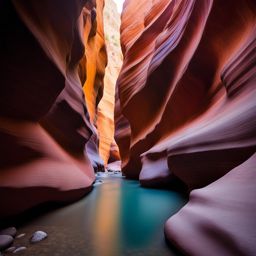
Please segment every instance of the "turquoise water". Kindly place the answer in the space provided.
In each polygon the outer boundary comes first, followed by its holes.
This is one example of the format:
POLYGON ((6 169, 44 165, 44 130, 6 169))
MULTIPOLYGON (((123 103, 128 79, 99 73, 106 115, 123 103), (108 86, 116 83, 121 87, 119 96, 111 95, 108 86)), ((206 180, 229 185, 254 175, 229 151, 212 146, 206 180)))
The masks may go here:
POLYGON ((103 256, 136 255, 179 255, 166 246, 164 239, 163 226, 166 220, 186 203, 186 199, 177 192, 164 190, 148 189, 142 188, 137 181, 126 180, 113 174, 112 177, 101 178, 104 184, 95 186, 94 190, 87 196, 78 202, 68 206, 50 212, 27 223, 23 226, 19 228, 19 232, 25 232, 27 236, 19 240, 19 244, 29 246, 25 255, 49 255, 53 256, 64 255, 80 256, 78 255, 103 256), (37 230, 41 230, 46 231, 49 235, 46 240, 34 245, 29 245, 27 241, 30 235, 37 230))

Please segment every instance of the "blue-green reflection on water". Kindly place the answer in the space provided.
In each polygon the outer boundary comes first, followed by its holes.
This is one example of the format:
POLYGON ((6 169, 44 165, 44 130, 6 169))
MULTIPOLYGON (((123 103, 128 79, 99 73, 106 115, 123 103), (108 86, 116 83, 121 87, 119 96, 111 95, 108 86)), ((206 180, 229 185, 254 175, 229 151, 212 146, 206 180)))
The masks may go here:
MULTIPOLYGON (((103 178, 103 184, 95 186, 94 190, 84 198, 78 202, 73 204, 46 214, 25 224, 19 231, 27 233, 28 235, 39 229, 46 231, 49 234, 48 239, 34 246, 28 245, 27 256, 34 255, 41 256, 45 255, 58 256, 72 255, 77 256, 113 256, 140 255, 153 256, 178 255, 177 252, 172 252, 166 245, 164 240, 163 227, 165 221, 185 204, 186 200, 182 195, 177 192, 165 190, 147 189, 140 187, 139 182, 122 179, 123 178, 114 176, 103 178)), ((19 243, 23 244, 20 239, 19 243)))
POLYGON ((176 192, 163 190, 141 188, 137 181, 122 181, 120 201, 121 205, 120 218, 119 218, 121 230, 121 242, 125 247, 136 248, 146 248, 150 245, 157 244, 160 239, 164 239, 163 232, 163 226, 166 220, 183 206, 185 202, 184 198, 176 192))

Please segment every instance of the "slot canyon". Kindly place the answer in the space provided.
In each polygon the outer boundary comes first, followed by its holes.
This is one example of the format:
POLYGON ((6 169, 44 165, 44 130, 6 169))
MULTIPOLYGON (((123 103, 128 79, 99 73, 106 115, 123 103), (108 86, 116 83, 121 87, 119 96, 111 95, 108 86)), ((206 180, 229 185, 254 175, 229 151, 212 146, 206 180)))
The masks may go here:
POLYGON ((32 256, 57 255, 124 256, 129 255, 142 256, 188 255, 201 256, 256 256, 256 6, 255 0, 51 0, 0 0, 0 250, 0 256, 18 254, 32 256))

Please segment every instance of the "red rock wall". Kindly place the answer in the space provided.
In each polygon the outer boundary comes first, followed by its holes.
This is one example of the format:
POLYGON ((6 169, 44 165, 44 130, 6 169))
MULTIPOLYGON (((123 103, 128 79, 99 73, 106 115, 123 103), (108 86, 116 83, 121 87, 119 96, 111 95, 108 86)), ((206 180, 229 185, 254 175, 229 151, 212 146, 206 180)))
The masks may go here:
MULTIPOLYGON (((210 124, 220 130, 228 125, 236 127, 235 121, 241 113, 230 109, 237 108, 248 96, 247 90, 252 96, 254 89, 254 74, 255 4, 251 1, 226 1, 224 5, 219 1, 155 1, 154 4, 142 0, 138 5, 135 1, 127 0, 122 16, 121 36, 124 62, 118 81, 118 86, 116 110, 116 138, 119 145, 123 162, 123 169, 127 176, 138 178, 141 168, 141 156, 151 155, 151 153, 163 151, 165 157, 179 154, 173 149, 180 147, 175 140, 180 135, 184 141, 184 135, 187 130, 190 136, 195 136, 195 129, 208 125, 206 130, 210 130, 210 124), (231 5, 234 10, 227 16, 225 12, 231 5), (231 115, 234 120, 225 126, 225 122, 230 121, 231 115), (134 11, 139 15, 134 19, 134 11), (223 120, 216 123, 218 118, 223 120)), ((248 149, 254 146, 254 125, 250 111, 253 104, 247 99, 248 109, 243 109, 245 121, 249 122, 247 131, 236 129, 236 136, 222 134, 223 147, 228 149, 237 147, 227 144, 233 140, 244 149, 244 158, 248 158, 254 150, 248 149), (251 134, 247 142, 239 143, 241 133, 251 134)), ((202 143, 207 143, 206 148, 212 147, 211 136, 202 137, 199 133, 202 143)), ((216 132, 213 141, 220 135, 216 132)), ((243 158, 233 165, 235 165, 244 160, 243 158)), ((227 169, 232 169, 232 163, 227 169)))
POLYGON ((165 229, 166 238, 181 249, 187 255, 207 255, 211 256, 220 255, 255 255, 256 249, 255 243, 256 239, 255 224, 255 214, 256 206, 254 196, 256 192, 256 188, 255 184, 256 180, 255 168, 256 164, 256 154, 243 163, 232 170, 224 176, 207 186, 201 189, 193 190, 190 195, 190 199, 188 204, 166 222, 165 229))
MULTIPOLYGON (((89 100, 85 101, 82 83, 88 78, 88 71, 84 65, 84 55, 86 49, 86 57, 94 52, 92 41, 96 31, 102 31, 102 23, 96 24, 90 21, 95 19, 95 2, 83 0, 67 0, 64 5, 62 0, 53 1, 49 0, 41 2, 29 0, 14 1, 0 0, 0 24, 1 30, 0 59, 0 139, 0 193, 6 195, 0 197, 0 217, 19 213, 33 206, 50 201, 59 201, 68 202, 79 198, 89 191, 95 178, 93 169, 85 148, 91 138, 97 138, 96 129, 90 121, 89 100), (77 64, 83 59, 79 68, 77 64)), ((106 54, 104 50, 104 43, 102 38, 100 50, 102 55, 97 55, 100 68, 96 67, 98 72, 96 87, 102 87, 103 74, 106 63, 106 54)), ((102 18, 103 1, 99 1, 97 12, 102 18)), ((98 93, 95 97, 99 101, 102 94, 98 93)))
POLYGON ((256 5, 254 0, 230 0, 226 1, 214 0, 201 1, 182 0, 142 1, 126 0, 122 14, 121 39, 124 61, 117 84, 115 116, 116 128, 115 138, 119 146, 123 171, 128 178, 139 178, 143 186, 169 186, 178 180, 184 183, 190 190, 207 186, 221 191, 217 195, 206 187, 198 192, 192 192, 190 203, 166 224, 166 237, 190 255, 203 255, 210 250, 209 255, 234 255, 234 250, 238 249, 239 255, 252 255, 256 250, 255 231, 248 226, 255 226, 255 222, 251 215, 244 212, 239 215, 237 205, 243 202, 248 211, 255 209, 255 204, 250 196, 254 193, 252 187, 256 176, 252 170, 255 165, 254 158, 248 160, 256 151, 256 34, 256 5), (223 185, 232 186, 234 168, 238 168, 242 182, 227 193, 223 185), (204 218, 199 218, 207 211, 210 215, 211 205, 216 208, 214 214, 204 218), (232 201, 231 193, 241 195, 236 201, 232 201), (241 241, 250 240, 245 247, 238 241, 241 234, 241 241), (225 225, 223 215, 230 217, 229 224, 225 225), (188 242, 191 236, 195 235, 196 243, 188 242), (239 229, 238 224, 246 230, 238 235, 239 229), (193 217, 195 206, 198 218, 193 217), (250 188, 244 189, 244 181, 250 188), (203 210, 203 204, 209 205, 203 210), (249 168, 245 161, 250 161, 249 168), (200 240, 207 233, 204 241, 200 240), (219 199, 219 203, 211 202, 219 199), (229 245, 234 242, 234 246, 229 245), (208 244, 211 249, 207 249, 208 244))

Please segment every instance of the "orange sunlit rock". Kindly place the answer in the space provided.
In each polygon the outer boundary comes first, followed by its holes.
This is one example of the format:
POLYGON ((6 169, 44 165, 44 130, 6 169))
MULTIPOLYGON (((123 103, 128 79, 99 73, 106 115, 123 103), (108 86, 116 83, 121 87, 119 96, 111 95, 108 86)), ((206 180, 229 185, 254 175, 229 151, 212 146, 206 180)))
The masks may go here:
POLYGON ((86 79, 83 87, 86 99, 86 103, 90 117, 91 123, 96 124, 97 116, 97 107, 103 95, 104 85, 103 81, 105 72, 105 68, 107 63, 107 56, 105 44, 104 34, 103 19, 103 15, 104 1, 100 0, 96 0, 94 4, 85 7, 83 11, 84 15, 85 25, 84 31, 85 49, 85 55, 81 63, 83 66, 83 70, 86 71, 86 79))
POLYGON ((108 64, 106 68, 104 80, 104 90, 103 97, 99 104, 98 109, 98 116, 97 125, 99 133, 99 137, 100 141, 99 150, 100 154, 104 161, 105 165, 107 165, 108 161, 115 161, 120 159, 117 146, 115 148, 116 143, 114 139, 114 112, 115 92, 115 88, 116 82, 122 63, 122 55, 120 45, 120 35, 119 31, 120 27, 120 14, 118 14, 116 4, 111 0, 106 0, 104 10, 104 28, 106 41, 106 45, 108 54, 108 64), (115 154, 115 158, 113 157, 115 154))

